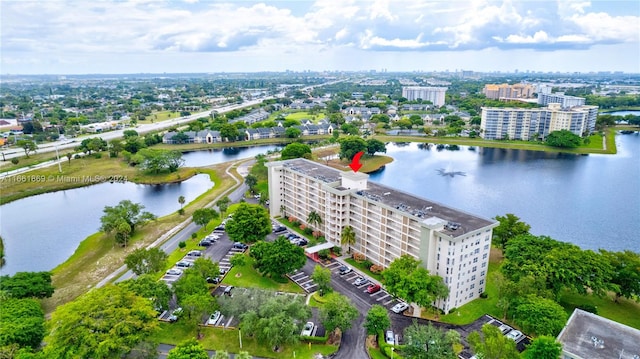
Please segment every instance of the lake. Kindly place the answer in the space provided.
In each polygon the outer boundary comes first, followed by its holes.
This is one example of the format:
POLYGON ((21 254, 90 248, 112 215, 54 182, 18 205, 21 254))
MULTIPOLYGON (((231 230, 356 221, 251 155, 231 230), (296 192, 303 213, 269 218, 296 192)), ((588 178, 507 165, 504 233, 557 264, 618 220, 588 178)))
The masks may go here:
POLYGON ((586 249, 632 250, 640 253, 640 136, 636 133, 628 135, 616 135, 618 155, 577 155, 515 150, 458 146, 457 150, 439 149, 436 145, 426 146, 415 143, 387 145, 387 155, 394 157, 395 161, 387 165, 384 170, 371 175, 371 180, 460 209, 489 218, 508 213, 513 213, 532 226, 531 232, 537 235, 547 235, 555 239, 574 243, 586 249), (441 168, 448 172, 461 171, 464 175, 442 177, 438 172, 441 168))

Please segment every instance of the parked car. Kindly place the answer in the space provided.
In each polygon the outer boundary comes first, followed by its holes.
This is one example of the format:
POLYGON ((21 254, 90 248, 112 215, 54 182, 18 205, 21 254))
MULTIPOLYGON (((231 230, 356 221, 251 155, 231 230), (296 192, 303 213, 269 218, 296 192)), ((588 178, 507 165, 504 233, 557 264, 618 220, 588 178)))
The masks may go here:
POLYGON ((301 333, 301 336, 311 336, 315 325, 314 324, 313 322, 307 322, 304 327, 301 333))
POLYGON ((274 226, 273 229, 273 233, 277 233, 282 232, 287 230, 286 227, 282 226, 274 226))
POLYGON ((409 306, 407 303, 401 302, 399 303, 398 303, 393 307, 390 309, 395 313, 401 313, 405 311, 405 310, 409 308, 409 306))
POLYGON ((178 276, 182 274, 183 273, 182 270, 175 268, 171 268, 165 273, 168 275, 173 275, 178 276))
POLYGON ((223 275, 227 272, 226 269, 222 268, 219 268, 219 274, 222 275, 223 275))
POLYGON ((202 251, 198 250, 192 250, 186 254, 188 255, 186 256, 191 256, 198 257, 202 256, 202 251))
POLYGON ((207 283, 215 284, 219 284, 220 282, 221 281, 219 276, 215 276, 217 277, 207 277, 206 279, 207 283))
POLYGON ((216 231, 224 231, 225 229, 225 225, 223 224, 221 224, 216 227, 215 228, 216 231))
POLYGON ((176 263, 176 267, 185 268, 191 267, 193 264, 194 263, 182 260, 176 263))
POLYGON ((200 241, 198 245, 203 247, 207 247, 212 245, 214 242, 210 240, 206 239, 204 239, 200 241))
POLYGON ((339 274, 342 275, 346 274, 351 272, 353 270, 350 267, 346 266, 341 266, 339 269, 339 274))
POLYGON ((298 238, 297 240, 296 238, 296 242, 295 244, 299 246, 304 246, 308 244, 308 241, 306 239, 302 238, 298 238))
POLYGON ((208 320, 208 325, 215 325, 221 317, 221 312, 219 311, 217 311, 212 314, 211 315, 208 320))
POLYGON ((518 341, 524 337, 523 333, 517 330, 513 330, 506 334, 506 337, 511 339, 517 342, 518 341))
POLYGON ((367 288, 367 292, 371 294, 375 293, 381 290, 381 286, 378 284, 370 284, 367 288))
POLYGON ((183 310, 180 306, 172 311, 168 318, 168 321, 173 322, 177 321, 177 320, 181 314, 182 314, 183 310))
POLYGON ((248 245, 245 244, 240 242, 235 242, 233 246, 233 248, 235 248, 245 250, 248 248, 248 245))
POLYGON ((232 292, 233 286, 227 286, 224 290, 223 295, 225 295, 232 296, 232 292))
POLYGON ((393 331, 389 330, 387 330, 385 336, 385 341, 386 343, 391 345, 395 345, 395 337, 393 331))
POLYGON ((357 286, 361 286, 368 283, 369 281, 366 279, 362 277, 357 277, 353 284, 357 286))

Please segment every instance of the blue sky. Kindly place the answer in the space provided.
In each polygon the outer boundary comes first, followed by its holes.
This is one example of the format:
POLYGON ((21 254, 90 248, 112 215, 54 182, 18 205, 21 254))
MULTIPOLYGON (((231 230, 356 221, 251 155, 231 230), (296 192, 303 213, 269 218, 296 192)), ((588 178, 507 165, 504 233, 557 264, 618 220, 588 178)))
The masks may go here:
POLYGON ((336 70, 441 71, 445 70, 502 71, 613 71, 640 72, 640 0, 608 1, 558 0, 501 1, 407 0, 228 1, 196 0, 172 1, 147 0, 91 1, 26 1, 0 1, 0 72, 4 74, 32 74, 210 72, 309 70, 336 70))

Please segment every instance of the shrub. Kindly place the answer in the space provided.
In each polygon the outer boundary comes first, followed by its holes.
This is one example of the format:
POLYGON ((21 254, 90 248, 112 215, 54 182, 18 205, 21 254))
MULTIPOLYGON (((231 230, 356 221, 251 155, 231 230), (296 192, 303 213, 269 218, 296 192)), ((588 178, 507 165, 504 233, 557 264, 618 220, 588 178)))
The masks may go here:
POLYGON ((94 153, 93 157, 97 159, 98 159, 102 158, 102 154, 100 153, 94 153))
POLYGON ((316 238, 320 237, 321 236, 321 232, 319 231, 313 231, 312 234, 313 237, 316 238))
POLYGON ((324 236, 320 236, 317 238, 317 242, 320 243, 324 243, 326 242, 326 238, 324 236))
POLYGON ((354 252, 352 256, 352 257, 355 261, 359 263, 365 260, 365 258, 364 254, 354 252))
POLYGON ((305 228, 304 228, 303 232, 305 233, 303 234, 310 235, 314 232, 313 231, 311 228, 307 227, 305 228))
POLYGON ((197 237, 197 232, 196 234, 195 232, 191 234, 191 238, 194 239, 198 238, 197 237))
POLYGON ((11 158, 11 163, 15 165, 17 165, 19 163, 19 159, 17 158, 13 158, 12 160, 11 158))
POLYGON ((296 222, 296 218, 292 216, 289 216, 288 219, 288 221, 292 223, 295 222, 296 222))
POLYGON ((318 254, 321 259, 326 260, 330 258, 330 251, 328 249, 324 249, 320 251, 319 250, 318 254))
POLYGON ((370 268, 374 265, 373 264, 370 260, 366 260, 366 258, 362 263, 365 268, 370 268))
POLYGON ((332 249, 332 251, 335 255, 340 256, 341 254, 342 248, 338 246, 334 246, 332 249))
POLYGON ((184 249, 186 246, 187 245, 185 241, 180 241, 179 243, 179 247, 180 249, 184 249))
POLYGON ((384 268, 380 265, 372 265, 369 270, 373 273, 377 274, 382 272, 384 268))
POLYGON ((299 228, 304 231, 305 230, 307 229, 307 226, 303 224, 300 224, 299 228))
POLYGON ((326 335, 322 337, 312 336, 302 336, 300 337, 301 341, 312 343, 322 344, 326 344, 326 343, 328 339, 328 332, 326 335))
POLYGON ((454 307, 450 309, 449 311, 450 315, 451 313, 455 313, 457 309, 458 308, 454 307))
POLYGON ((480 295, 481 296, 479 297, 484 299, 488 298, 488 294, 486 292, 482 292, 480 295))
POLYGON ((180 215, 184 215, 185 212, 183 208, 181 208, 178 210, 178 214, 180 215))
POLYGON ((292 223, 292 224, 294 227, 299 226, 300 226, 301 223, 297 220, 294 220, 292 223))
POLYGON ((577 308, 591 313, 596 314, 598 313, 597 307, 593 305, 589 304, 582 304, 578 306, 577 307, 577 308))

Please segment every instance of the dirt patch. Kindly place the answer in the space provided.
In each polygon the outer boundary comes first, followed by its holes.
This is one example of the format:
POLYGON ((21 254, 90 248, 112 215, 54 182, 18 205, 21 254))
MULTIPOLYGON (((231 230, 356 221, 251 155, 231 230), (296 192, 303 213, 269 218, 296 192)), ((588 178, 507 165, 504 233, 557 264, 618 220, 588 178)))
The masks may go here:
POLYGON ((366 344, 367 348, 370 348, 379 349, 379 347, 375 335, 368 335, 366 339, 366 344))
POLYGON ((329 334, 327 344, 332 345, 340 346, 341 338, 341 333, 340 329, 336 329, 330 333, 329 334))

